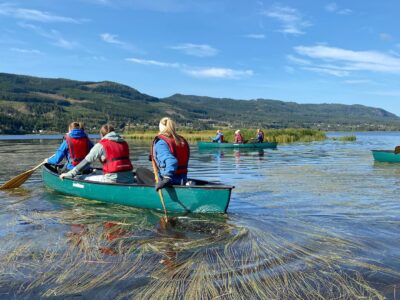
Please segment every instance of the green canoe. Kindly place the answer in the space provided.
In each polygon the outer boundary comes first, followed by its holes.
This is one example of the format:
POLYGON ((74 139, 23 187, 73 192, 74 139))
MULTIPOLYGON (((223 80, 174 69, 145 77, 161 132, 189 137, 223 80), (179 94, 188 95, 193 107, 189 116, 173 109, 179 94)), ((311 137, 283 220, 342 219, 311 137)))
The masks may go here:
MULTIPOLYGON (((163 210, 158 194, 155 190, 153 185, 104 183, 73 178, 59 179, 58 174, 52 166, 45 164, 42 169, 42 177, 45 185, 50 188, 59 192, 66 194, 99 201, 148 209, 163 210)), ((225 213, 228 207, 233 186, 228 186, 199 180, 191 179, 195 185, 183 186, 175 186, 162 189, 166 207, 169 212, 180 213, 225 213)))
POLYGON ((372 153, 375 161, 382 162, 396 163, 400 163, 400 154, 395 154, 393 150, 372 150, 372 153))
POLYGON ((265 149, 267 148, 276 149, 278 143, 274 142, 254 143, 241 144, 227 143, 223 143, 203 142, 198 142, 197 144, 200 149, 217 148, 261 148, 265 149))

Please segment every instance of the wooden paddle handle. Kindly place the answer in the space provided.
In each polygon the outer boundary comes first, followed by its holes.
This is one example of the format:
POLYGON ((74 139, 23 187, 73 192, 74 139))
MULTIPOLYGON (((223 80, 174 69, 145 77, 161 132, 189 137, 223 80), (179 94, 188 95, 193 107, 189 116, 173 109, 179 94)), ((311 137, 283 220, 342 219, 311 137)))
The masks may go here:
POLYGON ((30 170, 33 171, 39 168, 46 163, 44 162, 41 163, 30 170))

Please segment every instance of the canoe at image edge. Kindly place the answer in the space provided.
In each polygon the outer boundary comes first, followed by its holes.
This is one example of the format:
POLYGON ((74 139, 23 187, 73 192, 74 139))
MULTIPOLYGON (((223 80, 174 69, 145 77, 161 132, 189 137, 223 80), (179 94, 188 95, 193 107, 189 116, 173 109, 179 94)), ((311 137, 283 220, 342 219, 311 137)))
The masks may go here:
POLYGON ((396 163, 400 163, 400 154, 394 154, 396 153, 392 150, 372 150, 372 153, 375 161, 380 162, 396 163))

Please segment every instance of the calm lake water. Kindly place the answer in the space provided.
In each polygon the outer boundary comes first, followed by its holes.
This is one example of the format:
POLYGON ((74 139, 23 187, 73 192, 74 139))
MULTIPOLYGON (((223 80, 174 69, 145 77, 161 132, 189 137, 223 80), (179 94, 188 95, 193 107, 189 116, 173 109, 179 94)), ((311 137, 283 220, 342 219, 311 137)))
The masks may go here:
MULTIPOLYGON (((39 170, 20 188, 0 193, 0 299, 91 299, 95 296, 99 299, 363 299, 400 298, 400 164, 374 163, 370 149, 391 149, 400 143, 400 132, 390 133, 357 133, 357 142, 328 141, 279 145, 277 150, 227 150, 200 151, 193 144, 190 168, 191 177, 223 182, 235 186, 227 215, 192 215, 179 217, 176 227, 166 231, 160 229, 158 223, 162 213, 113 205, 63 195, 44 188, 39 170)), ((60 141, 48 139, 23 139, 5 140, 0 137, 0 181, 5 181, 39 163, 54 152, 60 141)), ((135 165, 151 167, 147 159, 149 144, 130 141, 132 159, 135 165)), ((329 133, 334 136, 347 133, 329 133)))

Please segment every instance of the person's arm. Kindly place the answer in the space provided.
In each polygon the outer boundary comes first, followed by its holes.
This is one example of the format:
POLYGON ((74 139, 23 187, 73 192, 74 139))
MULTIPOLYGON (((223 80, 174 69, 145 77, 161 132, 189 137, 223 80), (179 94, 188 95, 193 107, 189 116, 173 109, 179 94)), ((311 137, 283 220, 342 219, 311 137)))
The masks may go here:
POLYGON ((161 175, 164 177, 166 176, 168 177, 172 177, 175 173, 177 169, 178 165, 178 161, 177 160, 172 154, 170 151, 168 144, 164 141, 163 140, 159 140, 155 145, 155 154, 157 165, 159 166, 161 175))
POLYGON ((68 150, 68 145, 66 141, 64 140, 56 151, 54 155, 51 157, 47 159, 45 159, 45 162, 54 165, 58 164, 67 156, 68 150))
POLYGON ((88 165, 101 158, 102 155, 104 155, 104 149, 102 145, 98 143, 97 144, 93 146, 93 147, 84 159, 76 166, 73 169, 66 173, 60 175, 61 180, 62 179, 67 176, 69 176, 74 177, 84 169, 88 165))

